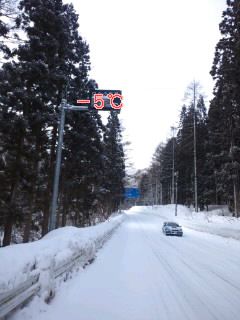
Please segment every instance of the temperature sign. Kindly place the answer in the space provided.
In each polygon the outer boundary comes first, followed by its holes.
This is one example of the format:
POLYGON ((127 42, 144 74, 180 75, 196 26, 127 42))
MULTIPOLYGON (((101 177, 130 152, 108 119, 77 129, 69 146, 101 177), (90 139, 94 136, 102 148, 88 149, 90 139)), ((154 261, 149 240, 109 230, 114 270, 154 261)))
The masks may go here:
POLYGON ((103 111, 120 110, 123 106, 122 100, 123 100, 122 94, 121 90, 94 90, 91 95, 91 99, 79 100, 77 100, 77 104, 87 105, 92 109, 100 110, 103 111))

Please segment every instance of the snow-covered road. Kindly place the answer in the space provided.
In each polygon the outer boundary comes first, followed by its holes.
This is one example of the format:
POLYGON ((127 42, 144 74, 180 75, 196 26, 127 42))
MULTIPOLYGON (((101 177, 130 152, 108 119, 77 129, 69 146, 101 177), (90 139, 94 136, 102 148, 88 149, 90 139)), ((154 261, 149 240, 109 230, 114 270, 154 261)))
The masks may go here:
POLYGON ((195 231, 188 229, 184 229, 184 237, 167 237, 161 233, 163 218, 150 212, 141 212, 140 208, 130 210, 124 222, 112 237, 99 252, 96 260, 86 269, 62 285, 50 305, 41 304, 37 298, 29 306, 18 312, 11 318, 15 320, 67 320, 177 320, 236 320, 240 319, 240 245, 238 241, 195 231))

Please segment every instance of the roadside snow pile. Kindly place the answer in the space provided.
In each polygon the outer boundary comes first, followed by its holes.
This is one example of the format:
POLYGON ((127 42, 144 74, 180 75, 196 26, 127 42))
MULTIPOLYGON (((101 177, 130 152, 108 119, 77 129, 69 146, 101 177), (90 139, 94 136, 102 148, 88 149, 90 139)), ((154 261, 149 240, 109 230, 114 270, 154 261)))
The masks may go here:
MULTIPOLYGON (((140 211, 144 211, 147 215, 148 213, 155 214, 167 221, 171 220, 177 222, 184 227, 185 227, 199 231, 235 239, 240 240, 240 219, 235 218, 230 216, 230 214, 226 208, 220 208, 214 209, 210 211, 195 212, 185 206, 181 205, 177 205, 177 216, 175 216, 175 205, 164 205, 162 206, 154 206, 138 207, 140 211)), ((136 210, 137 206, 132 209, 136 210)))
POLYGON ((29 276, 40 273, 40 283, 42 278, 41 273, 46 272, 46 268, 52 267, 54 271, 61 265, 69 263, 74 257, 79 256, 81 257, 79 267, 82 267, 94 259, 97 251, 106 241, 112 234, 115 229, 120 225, 126 214, 122 214, 111 218, 107 221, 94 226, 85 228, 69 227, 60 228, 53 231, 48 234, 40 240, 31 243, 14 245, 3 248, 0 249, 0 296, 12 289, 29 278, 29 276))

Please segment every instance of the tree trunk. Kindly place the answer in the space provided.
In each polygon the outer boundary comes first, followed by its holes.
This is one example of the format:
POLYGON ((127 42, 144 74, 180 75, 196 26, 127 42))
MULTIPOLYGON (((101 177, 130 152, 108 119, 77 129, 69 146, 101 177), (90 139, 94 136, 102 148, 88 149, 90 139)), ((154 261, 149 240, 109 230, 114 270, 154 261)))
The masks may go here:
POLYGON ((234 215, 237 219, 239 216, 239 195, 237 183, 235 178, 234 184, 233 182, 234 196, 234 215))
POLYGON ((12 227, 13 227, 15 212, 15 208, 12 207, 15 202, 19 180, 19 169, 20 165, 21 153, 23 142, 23 135, 20 135, 19 137, 17 153, 16 162, 15 160, 16 165, 16 169, 13 175, 13 181, 11 186, 11 190, 8 205, 9 209, 5 225, 4 226, 4 231, 3 246, 5 246, 10 245, 11 241, 12 227))
POLYGON ((10 245, 11 241, 11 237, 13 224, 14 217, 13 210, 10 210, 6 220, 6 222, 4 226, 4 234, 3 243, 3 247, 6 246, 10 245))
POLYGON ((49 214, 49 198, 46 193, 45 200, 43 211, 43 215, 42 232, 42 237, 46 234, 48 233, 49 214))
POLYGON ((32 224, 32 213, 33 209, 34 205, 33 207, 34 200, 32 200, 31 203, 29 210, 26 216, 25 223, 24 234, 23 239, 23 243, 25 243, 29 242, 29 238, 32 224))
POLYGON ((66 225, 67 211, 65 207, 64 206, 63 211, 61 225, 63 227, 67 226, 66 225))
MULTIPOLYGON (((32 180, 32 186, 31 191, 29 197, 30 206, 29 204, 29 210, 27 213, 25 220, 25 226, 24 230, 23 243, 25 243, 29 242, 29 238, 31 230, 32 224, 32 215, 34 208, 36 196, 36 187, 38 175, 38 161, 36 161, 34 165, 35 179, 32 180)), ((39 146, 37 146, 36 149, 36 153, 39 154, 40 152, 39 146)))
POLYGON ((62 211, 62 213, 61 226, 64 227, 66 226, 67 218, 67 211, 68 213, 67 205, 69 202, 69 198, 68 193, 65 193, 63 196, 62 211))
POLYGON ((54 167, 55 154, 57 134, 57 125, 54 125, 53 129, 51 147, 50 153, 50 157, 49 170, 48 169, 49 174, 48 175, 47 188, 45 196, 45 201, 43 213, 43 215, 42 236, 43 236, 48 233, 49 215, 50 217, 51 203, 52 187, 54 167))
POLYGON ((7 217, 6 222, 4 226, 4 231, 3 246, 7 246, 10 245, 11 241, 12 227, 13 227, 14 219, 14 213, 13 204, 15 200, 16 196, 17 186, 17 181, 15 181, 15 183, 12 189, 10 201, 9 208, 9 213, 7 217))

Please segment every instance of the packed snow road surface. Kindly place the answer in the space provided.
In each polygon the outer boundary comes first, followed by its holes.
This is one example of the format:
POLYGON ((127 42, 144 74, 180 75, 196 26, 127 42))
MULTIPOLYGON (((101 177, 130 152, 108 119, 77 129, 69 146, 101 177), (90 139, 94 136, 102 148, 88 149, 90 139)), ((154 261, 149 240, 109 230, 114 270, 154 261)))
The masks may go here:
POLYGON ((184 237, 167 237, 162 233, 161 229, 164 218, 150 210, 141 211, 140 206, 128 211, 125 221, 99 253, 94 263, 73 278, 62 285, 53 301, 48 305, 42 304, 36 299, 29 306, 18 312, 13 316, 14 320, 26 319, 43 320, 152 320, 240 320, 240 245, 238 241, 191 230, 183 228, 184 237))

